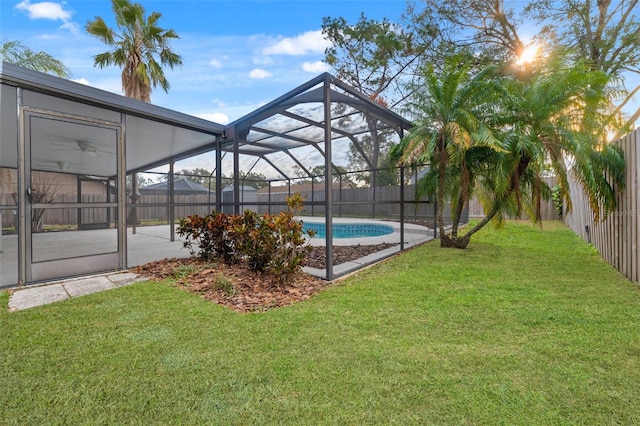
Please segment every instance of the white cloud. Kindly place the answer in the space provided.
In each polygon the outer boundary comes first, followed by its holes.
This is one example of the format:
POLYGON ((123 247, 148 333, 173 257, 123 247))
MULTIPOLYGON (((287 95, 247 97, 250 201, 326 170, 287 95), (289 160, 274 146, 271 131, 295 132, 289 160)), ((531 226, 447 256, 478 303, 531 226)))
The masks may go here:
POLYGON ((249 77, 252 79, 264 79, 272 77, 273 74, 270 72, 260 68, 252 69, 249 73, 249 77))
POLYGON ((196 114, 197 117, 217 123, 222 124, 228 124, 230 121, 229 117, 225 114, 215 112, 217 113, 206 113, 196 114))
POLYGON ((64 9, 63 4, 65 3, 45 2, 31 3, 30 0, 23 0, 15 6, 16 9, 25 11, 32 20, 44 19, 58 21, 58 20, 63 22, 59 29, 67 30, 74 35, 80 34, 80 25, 71 20, 72 14, 70 11, 64 9))
POLYGON ((219 60, 214 58, 209 61, 209 66, 210 66, 214 68, 221 68, 222 66, 222 62, 219 60))
POLYGON ((304 62, 302 66, 303 71, 310 73, 318 74, 330 71, 331 67, 329 65, 322 61, 318 61, 314 62, 304 62))
POLYGON ((321 30, 304 32, 296 37, 291 37, 283 38, 274 44, 268 46, 263 49, 263 54, 268 55, 286 55, 297 56, 310 54, 323 53, 325 49, 331 46, 331 43, 323 37, 321 30))
POLYGON ((31 3, 30 0, 24 0, 14 7, 19 10, 23 10, 27 12, 30 19, 45 19, 67 21, 71 20, 71 13, 63 9, 62 3, 47 2, 31 3))
POLYGON ((74 82, 86 85, 91 86, 91 83, 85 78, 80 78, 78 79, 72 79, 74 82))
POLYGON ((80 34, 80 30, 81 28, 79 24, 74 22, 70 21, 66 22, 60 26, 60 29, 65 29, 72 33, 73 34, 80 34))

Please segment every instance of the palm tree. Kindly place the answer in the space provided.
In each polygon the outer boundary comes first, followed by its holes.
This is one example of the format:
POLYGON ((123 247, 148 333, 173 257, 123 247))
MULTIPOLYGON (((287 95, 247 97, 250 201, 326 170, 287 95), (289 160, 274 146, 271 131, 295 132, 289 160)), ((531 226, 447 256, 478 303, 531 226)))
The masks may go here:
POLYGON ((419 118, 410 135, 394 148, 393 154, 396 160, 405 165, 430 163, 430 170, 419 184, 419 195, 435 193, 437 202, 437 222, 443 247, 466 247, 471 235, 478 230, 473 230, 462 236, 458 236, 458 226, 464 206, 468 203, 478 175, 486 166, 488 159, 502 150, 501 143, 486 124, 486 113, 494 109, 491 104, 494 90, 491 84, 494 68, 489 66, 478 72, 473 73, 472 62, 459 55, 446 58, 443 71, 438 73, 431 67, 424 69, 424 86, 418 88, 413 106, 419 111, 419 118), (444 208, 446 199, 452 199, 452 225, 451 234, 445 233, 444 208))
POLYGON ((394 154, 404 163, 429 162, 432 168, 421 183, 423 191, 431 194, 435 191, 438 204, 437 219, 443 247, 466 248, 471 236, 492 220, 500 222, 506 213, 518 217, 524 213, 535 221, 540 220, 540 202, 551 197, 551 190, 544 180, 545 175, 554 175, 560 183, 559 194, 567 208, 571 208, 567 174, 572 173, 589 198, 597 221, 602 214, 606 215, 614 209, 617 191, 623 189, 625 164, 622 152, 614 146, 605 143, 602 132, 610 118, 604 109, 607 103, 606 88, 609 77, 579 64, 568 67, 560 60, 551 60, 532 71, 526 80, 513 76, 495 77, 486 69, 473 73, 471 67, 454 59, 445 61, 444 72, 439 76, 431 71, 425 74, 425 86, 417 105, 421 116, 412 132, 398 147, 394 154), (476 193, 484 208, 485 217, 462 236, 456 233, 462 205, 468 201, 472 193, 476 193), (444 233, 443 210, 444 200, 452 199, 453 224, 450 236, 444 233))
POLYGON ((94 56, 95 65, 101 68, 113 65, 122 67, 122 85, 125 95, 145 102, 150 102, 151 86, 155 87, 159 84, 166 93, 170 86, 161 66, 167 65, 172 69, 177 65, 182 65, 182 58, 171 49, 169 45, 170 40, 180 38, 174 30, 167 30, 157 26, 157 22, 161 17, 161 13, 153 12, 145 18, 145 9, 138 3, 132 3, 128 0, 112 0, 112 7, 119 33, 108 27, 101 17, 97 17, 86 25, 87 32, 115 49, 94 56))
MULTIPOLYGON (((0 47, 0 60, 15 64, 19 66, 37 71, 56 75, 64 78, 68 78, 72 75, 67 67, 59 60, 49 54, 42 51, 34 51, 22 43, 16 40, 2 40, 0 47)), ((10 169, 0 167, 0 193, 12 193, 12 188, 15 184, 15 178, 10 169)))
POLYGON ((499 118, 494 123, 505 129, 504 138, 507 153, 500 158, 497 167, 511 171, 508 189, 511 194, 510 211, 519 216, 523 211, 535 221, 540 220, 540 206, 543 199, 549 199, 552 190, 544 183, 543 175, 554 175, 559 182, 559 194, 567 208, 571 209, 571 200, 569 196, 568 174, 572 173, 588 197, 596 220, 615 209, 617 191, 623 189, 625 184, 624 172, 625 166, 623 154, 619 148, 605 142, 606 136, 603 131, 611 123, 612 117, 607 111, 608 101, 607 85, 610 78, 603 73, 592 70, 584 64, 576 64, 568 68, 560 58, 552 58, 537 72, 526 81, 510 78, 504 86, 504 121, 499 118))
POLYGON ((0 46, 0 59, 20 66, 42 72, 56 75, 65 78, 69 78, 71 74, 68 68, 59 60, 49 54, 42 51, 36 52, 20 42, 15 40, 3 40, 0 46))

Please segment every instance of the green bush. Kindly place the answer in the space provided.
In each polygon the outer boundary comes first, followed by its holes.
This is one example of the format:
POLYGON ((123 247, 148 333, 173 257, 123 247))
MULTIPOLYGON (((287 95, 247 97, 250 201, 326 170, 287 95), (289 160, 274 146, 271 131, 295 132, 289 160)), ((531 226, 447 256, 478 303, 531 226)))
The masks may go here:
POLYGON ((228 264, 234 264, 237 259, 234 242, 234 237, 232 234, 234 218, 230 215, 213 212, 206 216, 202 217, 195 215, 180 219, 178 230, 178 234, 187 238, 184 243, 184 247, 188 248, 193 256, 197 256, 206 260, 217 258, 221 259, 228 264), (197 252, 194 248, 194 245, 198 247, 197 252))
MULTIPOLYGON (((220 257, 227 264, 243 261, 249 270, 270 274, 280 284, 286 284, 304 264, 311 247, 305 243, 302 221, 294 221, 294 213, 302 208, 302 198, 298 193, 287 199, 289 210, 274 216, 267 214, 260 216, 255 212, 248 210, 242 215, 230 215, 214 212, 204 217, 196 215, 181 219, 178 231, 180 236, 186 237, 184 244, 194 256, 209 260, 220 257), (198 250, 193 249, 195 244, 198 250)), ((314 231, 307 231, 310 236, 314 235, 314 231)))
POLYGON ((558 216, 563 217, 563 212, 564 208, 563 201, 561 194, 562 189, 560 185, 556 185, 552 190, 552 199, 554 206, 555 211, 558 216))

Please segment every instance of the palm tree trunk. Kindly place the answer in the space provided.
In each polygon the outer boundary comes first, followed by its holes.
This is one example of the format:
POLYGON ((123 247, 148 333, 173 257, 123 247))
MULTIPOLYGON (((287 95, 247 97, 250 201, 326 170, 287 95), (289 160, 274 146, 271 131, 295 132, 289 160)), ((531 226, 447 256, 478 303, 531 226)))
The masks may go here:
POLYGON ((458 245, 455 247, 463 249, 467 247, 470 240, 471 236, 477 232, 481 229, 495 217, 499 210, 497 203, 488 214, 477 224, 467 232, 464 236, 457 239, 458 245))
POLYGON ((463 160, 462 164, 462 168, 460 184, 460 193, 458 199, 456 207, 455 212, 452 212, 452 231, 451 235, 454 240, 458 237, 458 229, 461 216, 463 208, 468 197, 469 187, 469 172, 466 166, 466 162, 463 160))
POLYGON ((452 233, 451 235, 453 239, 458 238, 458 230, 463 208, 466 203, 464 193, 461 192, 456 207, 455 212, 453 212, 452 225, 452 233))
POLYGON ((441 137, 438 143, 439 157, 439 171, 437 193, 437 224, 439 228, 442 247, 447 247, 451 239, 446 235, 445 231, 443 214, 444 206, 444 191, 446 171, 447 161, 447 154, 443 137, 441 137))

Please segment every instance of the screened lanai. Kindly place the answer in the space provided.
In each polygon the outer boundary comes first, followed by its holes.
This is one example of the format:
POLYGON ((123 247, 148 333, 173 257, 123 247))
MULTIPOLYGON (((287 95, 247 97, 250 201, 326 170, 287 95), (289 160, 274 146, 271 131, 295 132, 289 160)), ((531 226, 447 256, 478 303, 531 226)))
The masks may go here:
POLYGON ((127 190, 127 174, 138 169, 166 163, 214 145, 225 128, 221 125, 69 81, 2 62, 0 66, 0 210, 3 231, 0 237, 0 286, 4 287, 90 273, 128 268, 133 240, 127 233, 127 207, 132 198, 131 184, 127 190))
POLYGON ((175 233, 175 221, 190 214, 207 214, 212 210, 238 213, 247 208, 272 214, 286 208, 286 197, 297 191, 307 197, 301 215, 305 222, 324 222, 327 234, 311 243, 324 246, 327 255, 325 268, 311 271, 330 280, 373 260, 333 266, 333 246, 381 241, 394 247, 383 252, 386 257, 428 237, 428 228, 406 223, 433 218, 434 205, 415 198, 416 170, 376 168, 381 161, 375 150, 374 138, 394 143, 410 128, 410 122, 325 73, 227 126, 225 126, 65 80, 3 63, 0 72, 2 118, 0 136, 0 211, 3 231, 0 241, 0 287, 126 268, 161 258, 188 255, 175 233), (333 224, 365 219, 391 222, 393 240, 373 239, 345 241, 334 238, 333 224), (182 169, 210 170, 207 176, 196 176, 212 190, 204 194, 182 196, 172 186, 182 169), (166 195, 143 195, 138 187, 146 182, 167 181, 166 195), (359 170, 350 165, 356 157, 362 165, 359 170))

